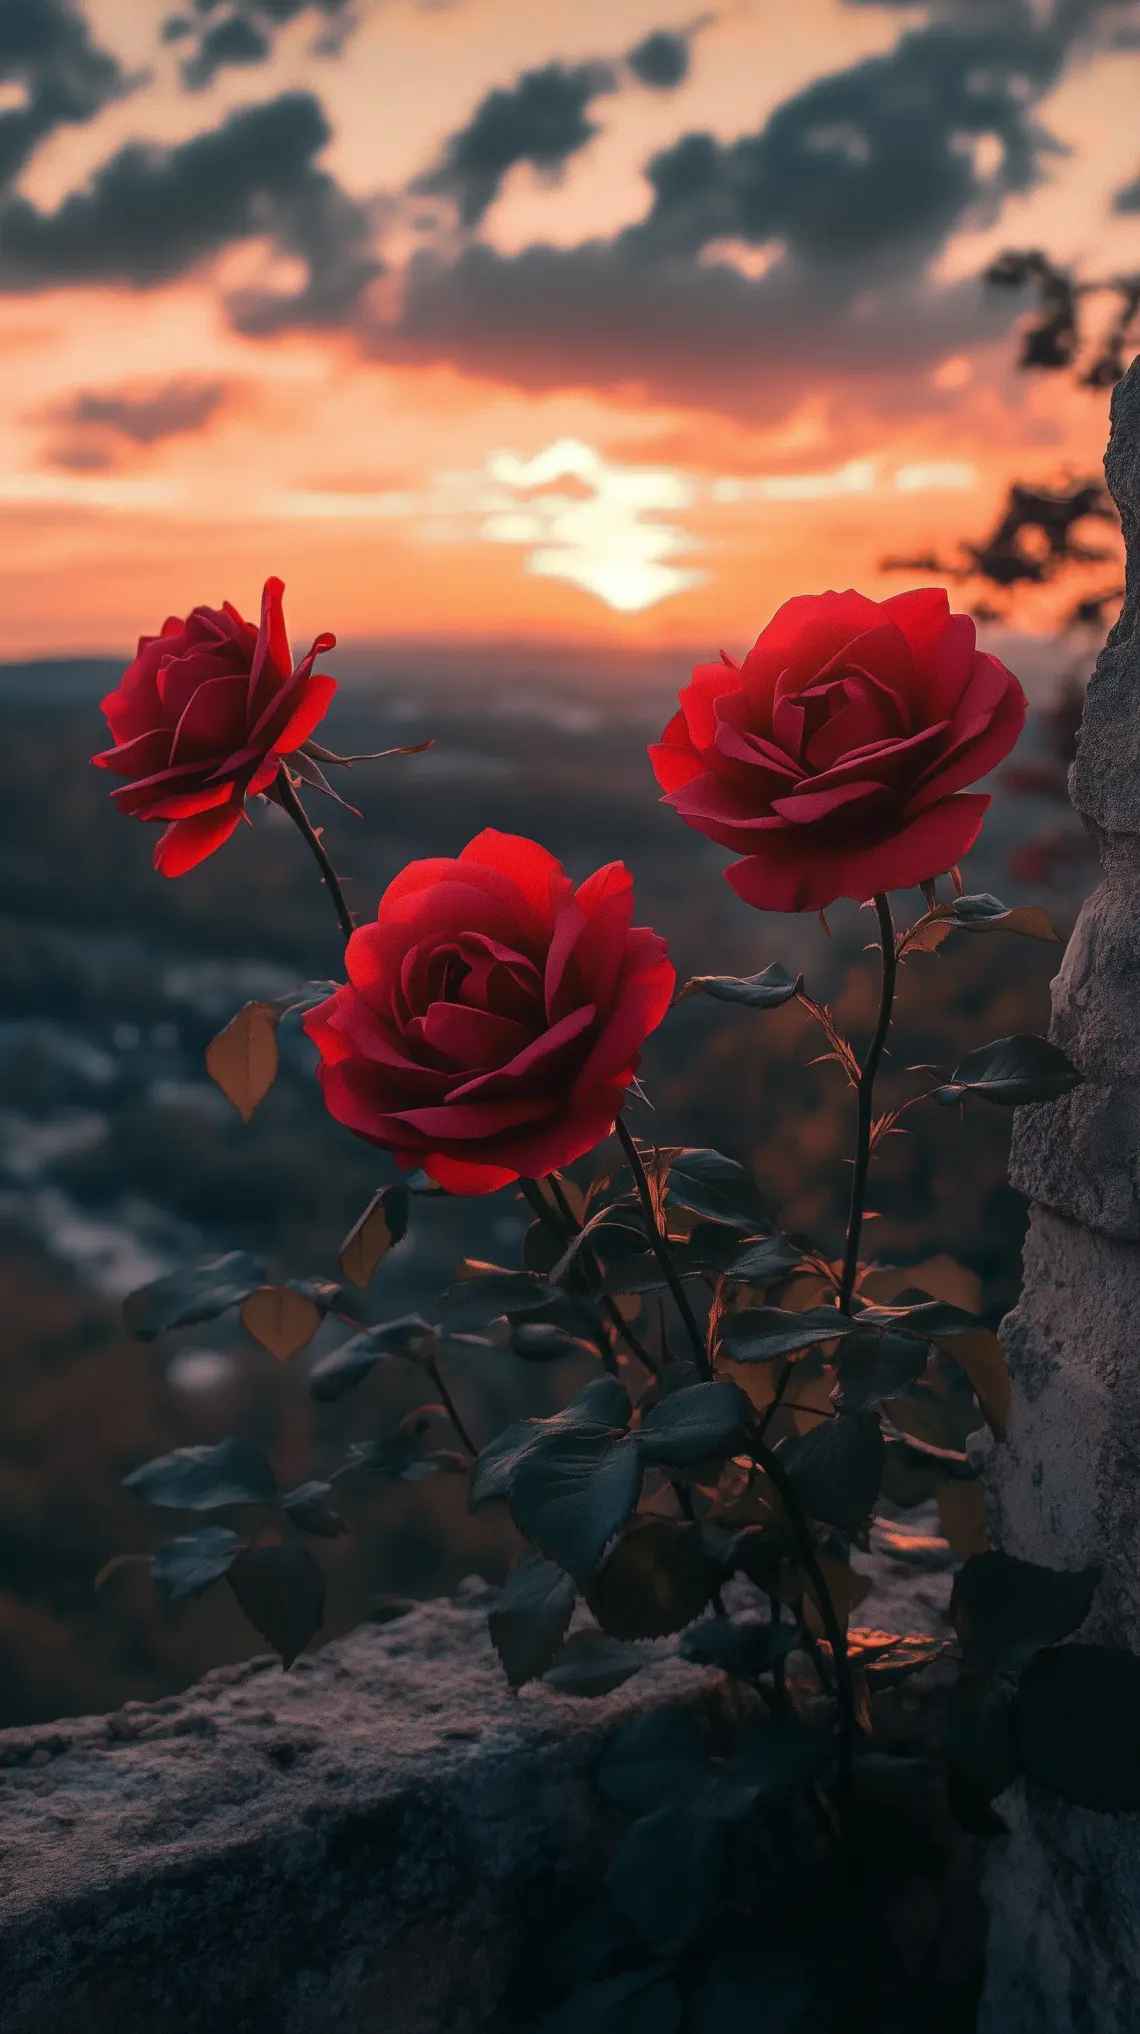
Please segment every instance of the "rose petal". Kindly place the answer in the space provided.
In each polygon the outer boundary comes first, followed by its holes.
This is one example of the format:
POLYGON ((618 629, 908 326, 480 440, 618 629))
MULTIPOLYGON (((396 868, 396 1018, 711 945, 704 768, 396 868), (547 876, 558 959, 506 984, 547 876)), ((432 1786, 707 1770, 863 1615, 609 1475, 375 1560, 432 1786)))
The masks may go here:
POLYGON ((230 803, 191 817, 178 819, 168 826, 155 849, 154 866, 161 873, 172 878, 184 874, 204 860, 230 837, 242 817, 243 803, 238 797, 230 803))
POLYGON ((880 891, 913 886, 935 877, 958 862, 974 843, 991 800, 983 794, 952 797, 909 819, 896 835, 864 847, 799 828, 768 833, 757 841, 758 851, 726 871, 726 879, 743 901, 758 909, 793 912, 822 909, 842 896, 861 902, 880 891))
POLYGON ((293 674, 292 658, 282 609, 283 583, 278 577, 269 577, 263 587, 260 623, 247 681, 247 724, 252 725, 264 707, 263 700, 269 693, 262 683, 264 675, 274 691, 293 674))
POLYGON ((550 932, 556 901, 569 894, 571 885, 561 865, 553 855, 529 839, 487 828, 467 845, 458 857, 461 865, 473 864, 480 869, 494 870, 507 877, 532 914, 535 931, 550 932))

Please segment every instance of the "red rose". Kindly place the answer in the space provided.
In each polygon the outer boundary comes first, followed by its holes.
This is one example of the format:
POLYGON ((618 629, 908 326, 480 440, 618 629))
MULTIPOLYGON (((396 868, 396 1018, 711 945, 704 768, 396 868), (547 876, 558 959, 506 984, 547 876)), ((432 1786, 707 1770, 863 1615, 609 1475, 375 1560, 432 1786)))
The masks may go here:
POLYGON ((451 1193, 490 1192, 521 1176, 540 1176, 586 1153, 611 1131, 639 1062, 640 1048, 669 1006, 675 979, 663 939, 646 928, 632 927, 632 878, 620 862, 602 868, 576 889, 557 860, 533 841, 487 829, 456 858, 415 861, 388 886, 374 922, 355 931, 347 946, 348 984, 306 1016, 305 1028, 323 1056, 319 1073, 328 1110, 351 1130, 391 1151, 401 1168, 421 1167, 451 1193))
POLYGON ((821 909, 842 895, 857 900, 933 878, 956 864, 976 839, 989 797, 958 794, 1009 754, 1023 726, 1027 703, 1018 681, 995 657, 977 652, 971 619, 951 614, 945 591, 921 588, 877 603, 852 590, 792 598, 780 608, 739 667, 731 660, 696 667, 677 713, 649 755, 666 799, 692 827, 747 858, 726 872, 737 894, 757 908, 787 911, 821 909))
POLYGON ((320 635, 305 658, 294 668, 282 613, 283 582, 271 577, 264 586, 260 628, 246 622, 228 602, 219 610, 199 606, 184 620, 168 618, 159 637, 140 637, 137 653, 118 686, 101 704, 116 746, 91 758, 96 765, 131 780, 112 794, 120 811, 145 820, 169 822, 155 850, 155 868, 171 877, 184 874, 226 841, 243 816, 246 797, 264 791, 275 777, 282 757, 300 748, 324 716, 337 685, 332 676, 311 673, 315 657, 335 644, 333 634, 320 635))

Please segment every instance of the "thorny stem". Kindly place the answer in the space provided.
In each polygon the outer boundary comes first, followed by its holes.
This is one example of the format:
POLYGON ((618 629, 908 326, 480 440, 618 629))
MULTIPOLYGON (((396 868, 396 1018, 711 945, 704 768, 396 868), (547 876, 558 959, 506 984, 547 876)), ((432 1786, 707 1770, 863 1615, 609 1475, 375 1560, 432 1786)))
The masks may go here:
MULTIPOLYGON (((563 1247, 580 1228, 564 1196, 559 1193, 559 1205, 564 1211, 567 1227, 563 1228, 556 1211, 547 1200, 536 1181, 523 1178, 519 1182, 520 1189, 537 1216, 559 1244, 563 1247)), ((617 1362, 610 1339, 591 1321, 584 1302, 592 1296, 577 1289, 570 1296, 579 1301, 579 1307, 605 1368, 613 1375, 617 1375, 617 1362)), ((609 1319, 637 1357, 652 1374, 653 1365, 637 1338, 628 1329, 613 1301, 604 1295, 599 1297, 609 1319)), ((548 1181, 554 1193, 556 1184, 548 1175, 548 1181)))
POLYGON ((754 1438, 750 1446, 755 1459, 765 1471, 783 1503, 796 1543, 800 1561, 812 1584, 831 1651, 836 1687, 839 1735, 839 1801, 844 1808, 850 1797, 856 1733, 856 1710, 854 1689, 844 1630, 839 1620, 831 1594, 815 1553, 809 1526, 783 1462, 758 1439, 754 1438))
POLYGON ((462 1421, 448 1387, 438 1367, 434 1360, 426 1367, 443 1405, 464 1447, 473 1459, 477 1458, 479 1451, 462 1421))
POLYGON ((698 1371, 703 1380, 711 1380, 712 1371, 703 1336, 659 1225, 650 1187, 641 1155, 623 1119, 619 1114, 615 1127, 632 1174, 649 1234, 650 1244, 682 1319, 691 1343, 698 1371))
MULTIPOLYGON (((647 1348, 626 1322, 615 1299, 609 1294, 601 1293, 596 1296, 615 1331, 651 1375, 656 1375, 659 1367, 647 1348)), ((552 1173, 546 1176, 546 1181, 571 1236, 580 1233, 581 1225, 573 1211, 557 1175, 552 1173)), ((598 1270, 593 1254, 588 1248, 585 1253, 586 1264, 598 1270)))
POLYGON ((282 806, 302 834, 319 866, 333 902, 346 943, 356 928, 338 877, 317 830, 311 823, 298 795, 285 761, 279 765, 275 782, 277 795, 282 806))
POLYGON ((856 1280, 873 1120, 873 1090, 890 1023, 897 975, 897 961, 894 927, 888 895, 878 892, 874 901, 880 932, 882 968, 880 1006, 876 1026, 861 1070, 857 1087, 858 1107, 856 1143, 844 1263, 838 1303, 841 1311, 849 1314, 856 1280))

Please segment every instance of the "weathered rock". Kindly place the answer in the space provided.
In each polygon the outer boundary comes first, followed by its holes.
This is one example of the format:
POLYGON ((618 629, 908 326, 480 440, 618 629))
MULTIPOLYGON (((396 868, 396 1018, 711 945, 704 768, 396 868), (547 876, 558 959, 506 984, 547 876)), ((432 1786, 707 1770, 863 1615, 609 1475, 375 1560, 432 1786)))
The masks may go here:
MULTIPOLYGON (((600 1701, 572 1700, 540 1685, 511 1696, 486 1634, 486 1585, 471 1581, 458 1603, 432 1602, 383 1627, 365 1627, 284 1673, 269 1656, 215 1672, 182 1697, 0 1737, 0 2031, 7 2034, 457 2034, 514 2034, 531 2027, 549 1932, 594 1895, 621 1818, 601 1801, 591 1777, 602 1743, 621 1721, 662 1700, 703 1706, 727 1718, 720 1676, 664 1658, 600 1701)), ((876 1964, 867 1997, 869 2034, 965 2034, 973 2025, 983 1942, 978 1845, 955 1827, 936 1784, 922 1808, 870 1824, 860 1866, 875 1909, 876 1964)), ((887 1751, 928 1750, 936 1738, 949 1670, 935 1667, 876 1703, 877 1739, 887 1751)), ((901 1563, 880 1558, 868 1615, 911 1623, 901 1563)), ((922 1577, 923 1622, 939 1623, 949 1575, 922 1577)))
POLYGON ((661 1699, 701 1700, 712 1677, 676 1660, 655 1665, 611 1696, 585 1703, 538 1685, 513 1698, 489 1644, 477 1583, 465 1603, 431 1603, 384 1627, 365 1627, 284 1673, 271 1656, 213 1673, 184 1696, 47 1728, 0 1733, 0 2026, 5 2034, 288 2034, 444 2034, 499 2026, 520 1947, 531 1929, 581 1892, 597 1868, 606 1819, 588 1777, 602 1742, 620 1720, 661 1699))
MULTIPOLYGON (((1015 1392, 1009 1444, 991 1454, 988 1477, 997 1542, 1013 1554, 1062 1567, 1099 1563, 1105 1575, 1084 1635, 1140 1651, 1140 361, 1115 390, 1106 474, 1122 516, 1129 557, 1128 598, 1089 687, 1070 789, 1102 855, 1103 879, 1082 910, 1054 987, 1052 1035, 1086 1076, 1083 1085, 1059 1103, 1018 1112, 1009 1177, 1033 1201, 1022 1299, 1001 1327, 1015 1392)), ((1019 1787, 1001 1802, 1012 1832, 995 1845, 985 1883, 992 1928, 981 2023, 983 2034, 1111 2034, 1136 2024, 1140 1994, 1140 1819, 1099 1816, 1067 1806, 1033 1787, 1019 1787)))

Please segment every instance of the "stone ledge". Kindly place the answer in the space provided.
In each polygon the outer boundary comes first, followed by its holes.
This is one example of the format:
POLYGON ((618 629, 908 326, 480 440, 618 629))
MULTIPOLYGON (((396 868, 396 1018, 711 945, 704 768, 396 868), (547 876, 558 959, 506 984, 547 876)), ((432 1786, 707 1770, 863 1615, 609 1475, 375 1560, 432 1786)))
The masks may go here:
MULTIPOLYGON (((620 1819, 596 1794, 591 1777, 602 1744, 621 1722, 664 1700, 712 1708, 722 1702, 722 1677, 664 1656, 610 1696, 582 1702, 537 1684, 511 1695, 486 1633, 487 1585, 471 1577, 457 1600, 426 1603, 389 1625, 364 1627, 283 1673, 271 1656, 215 1671, 183 1696, 0 1736, 0 2034, 314 2034, 516 2034, 531 2025, 519 1979, 550 1927, 595 1894, 620 1819)), ((982 1959, 979 1847, 951 1826, 937 1787, 928 1814, 877 1867, 883 1958, 872 2034, 925 2034, 936 2006, 947 2030, 971 2028, 982 1959)), ((941 1628, 949 1574, 920 1575, 882 1557, 871 1561, 876 1586, 861 1611, 888 1629, 941 1628)), ((949 1669, 936 1667, 876 1700, 876 1738, 885 1749, 914 1750, 933 1744, 949 1669)))
POLYGON ((575 1895, 597 1863, 606 1822, 588 1778, 603 1739, 622 1721, 654 1702, 705 1700, 715 1677, 675 1659, 658 1662, 610 1696, 585 1703, 536 1685, 512 1697, 489 1643, 478 1582, 460 1603, 432 1602, 383 1627, 364 1627, 284 1673, 270 1656, 213 1672, 183 1697, 0 1736, 0 1950, 2 2034, 153 2034, 160 2025, 181 2034, 397 2034, 465 2034, 499 2025, 507 1980, 529 1922, 561 1894, 575 1895))

